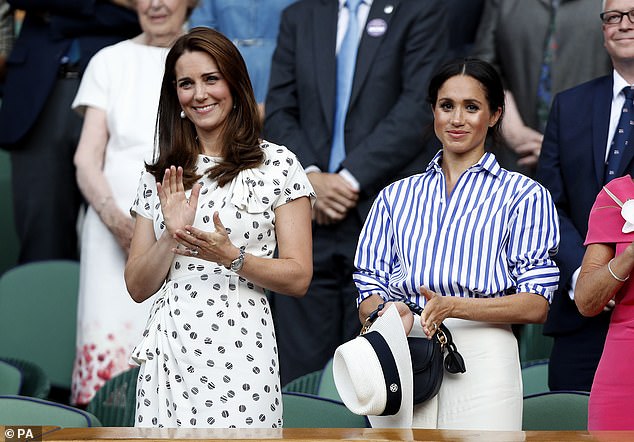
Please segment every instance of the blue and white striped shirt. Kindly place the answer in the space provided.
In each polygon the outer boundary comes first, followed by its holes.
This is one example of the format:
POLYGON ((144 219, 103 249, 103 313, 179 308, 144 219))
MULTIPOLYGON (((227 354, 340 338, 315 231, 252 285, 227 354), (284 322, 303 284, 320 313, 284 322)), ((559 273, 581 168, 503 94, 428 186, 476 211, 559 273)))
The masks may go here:
POLYGON ((444 296, 477 297, 497 297, 516 292, 527 292, 542 295, 550 302, 559 282, 559 271, 552 258, 556 254, 559 241, 559 227, 557 214, 549 192, 535 181, 521 174, 508 171, 500 167, 493 154, 487 153, 460 176, 450 197, 446 197, 446 184, 440 165, 443 152, 439 152, 423 173, 395 182, 381 191, 374 203, 360 236, 355 259, 354 281, 359 291, 358 304, 372 294, 377 294, 387 301, 407 298, 421 305, 426 301, 419 291, 421 285, 444 296))

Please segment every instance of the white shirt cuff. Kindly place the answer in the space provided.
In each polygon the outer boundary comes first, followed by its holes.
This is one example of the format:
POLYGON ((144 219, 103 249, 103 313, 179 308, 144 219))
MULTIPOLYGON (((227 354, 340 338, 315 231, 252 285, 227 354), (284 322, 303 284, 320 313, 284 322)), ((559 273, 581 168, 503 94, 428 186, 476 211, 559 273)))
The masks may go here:
MULTIPOLYGON (((341 169, 338 173, 341 177, 345 179, 356 191, 360 191, 360 184, 352 174, 346 169, 341 169)), ((314 165, 311 165, 304 168, 306 174, 318 172, 322 172, 320 168, 314 165)))
POLYGON ((313 165, 311 165, 304 168, 306 174, 311 173, 317 172, 321 172, 321 171, 318 166, 313 165))
POLYGON ((580 273, 580 266, 573 274, 571 278, 570 288, 568 293, 571 300, 574 300, 574 290, 576 286, 576 283, 580 273))
POLYGON ((353 175, 346 169, 343 169, 339 171, 339 175, 347 181, 356 191, 360 191, 360 185, 359 183, 353 175))

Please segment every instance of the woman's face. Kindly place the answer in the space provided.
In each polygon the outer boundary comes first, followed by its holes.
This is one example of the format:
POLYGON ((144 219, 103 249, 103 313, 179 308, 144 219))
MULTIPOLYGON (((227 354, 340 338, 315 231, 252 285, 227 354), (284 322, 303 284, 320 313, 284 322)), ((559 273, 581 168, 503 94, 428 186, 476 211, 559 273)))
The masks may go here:
POLYGON ((226 122, 227 118, 233 107, 233 98, 228 84, 220 72, 214 59, 205 52, 195 51, 193 52, 185 52, 177 61, 175 66, 176 88, 179 102, 188 119, 192 121, 200 135, 204 134, 217 136, 226 122))
POLYGON ((184 24, 186 20, 188 9, 191 5, 191 0, 136 0, 136 9, 140 26, 150 43, 156 40, 162 40, 171 41, 182 33, 184 24))
POLYGON ((473 153, 481 156, 484 152, 484 145, 488 129, 496 123, 500 116, 501 108, 492 115, 485 91, 481 83, 472 77, 465 75, 456 75, 445 81, 439 90, 437 100, 433 108, 434 120, 434 129, 437 137, 442 143, 444 151, 459 155, 473 153))

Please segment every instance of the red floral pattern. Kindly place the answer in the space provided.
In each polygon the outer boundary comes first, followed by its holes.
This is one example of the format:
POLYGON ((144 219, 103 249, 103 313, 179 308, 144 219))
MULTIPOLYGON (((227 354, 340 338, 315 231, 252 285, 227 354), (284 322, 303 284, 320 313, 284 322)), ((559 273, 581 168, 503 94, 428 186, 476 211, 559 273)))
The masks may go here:
POLYGON ((115 340, 113 335, 108 335, 108 344, 113 344, 104 348, 100 348, 95 344, 85 344, 78 349, 73 371, 73 378, 71 388, 71 401, 75 404, 88 404, 95 394, 105 383, 108 380, 131 367, 128 361, 131 349, 116 344, 115 340))

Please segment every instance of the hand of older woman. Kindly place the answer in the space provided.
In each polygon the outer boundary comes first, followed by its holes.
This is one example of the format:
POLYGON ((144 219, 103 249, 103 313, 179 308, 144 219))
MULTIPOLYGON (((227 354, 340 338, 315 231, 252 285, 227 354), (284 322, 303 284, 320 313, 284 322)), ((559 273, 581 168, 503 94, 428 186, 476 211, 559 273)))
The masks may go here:
POLYGON ((119 245, 127 256, 129 252, 130 245, 134 230, 134 220, 129 216, 122 213, 121 215, 116 217, 111 224, 107 224, 110 231, 111 231, 119 245))

